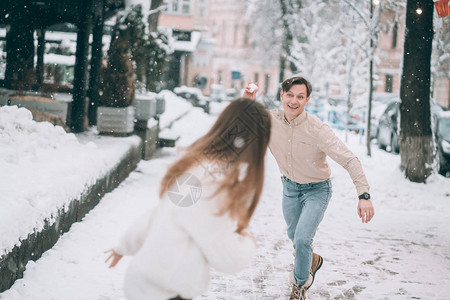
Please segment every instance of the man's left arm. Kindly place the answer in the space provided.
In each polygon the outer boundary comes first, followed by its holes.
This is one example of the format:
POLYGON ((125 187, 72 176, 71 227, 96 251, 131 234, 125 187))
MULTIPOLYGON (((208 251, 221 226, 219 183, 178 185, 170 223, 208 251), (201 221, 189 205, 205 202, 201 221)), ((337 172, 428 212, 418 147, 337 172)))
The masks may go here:
POLYGON ((374 217, 374 208, 369 193, 370 187, 364 172, 360 161, 348 148, 334 133, 329 126, 324 124, 320 129, 321 143, 319 147, 325 154, 345 168, 349 174, 356 188, 359 200, 357 208, 357 212, 363 223, 367 223, 374 217))

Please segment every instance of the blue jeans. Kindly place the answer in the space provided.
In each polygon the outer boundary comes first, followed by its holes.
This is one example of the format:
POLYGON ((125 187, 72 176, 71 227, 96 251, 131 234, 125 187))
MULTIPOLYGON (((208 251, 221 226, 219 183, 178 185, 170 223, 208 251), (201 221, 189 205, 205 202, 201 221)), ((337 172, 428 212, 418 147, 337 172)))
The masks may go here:
POLYGON ((297 285, 303 285, 308 280, 312 261, 312 243, 318 226, 322 220, 332 194, 332 187, 330 179, 325 181, 305 184, 300 184, 290 180, 282 175, 283 189, 283 198, 282 203, 283 213, 287 226, 287 233, 293 244, 296 253, 294 267, 294 275, 297 285))

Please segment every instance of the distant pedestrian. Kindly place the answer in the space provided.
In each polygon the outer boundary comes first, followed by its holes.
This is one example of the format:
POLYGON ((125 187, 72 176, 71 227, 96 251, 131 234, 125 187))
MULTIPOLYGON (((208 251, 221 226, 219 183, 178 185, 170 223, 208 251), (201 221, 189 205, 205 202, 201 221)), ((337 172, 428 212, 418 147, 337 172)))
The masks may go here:
POLYGON ((258 204, 262 189, 264 176, 264 159, 270 136, 270 116, 264 106, 254 101, 240 98, 231 102, 220 115, 208 133, 189 146, 179 160, 170 166, 161 183, 160 195, 161 200, 155 208, 145 214, 124 233, 118 246, 111 250, 106 262, 111 261, 110 267, 114 267, 124 255, 134 255, 126 272, 124 290, 126 297, 133 300, 148 299, 152 300, 189 299, 200 295, 206 291, 210 280, 210 267, 225 273, 234 273, 245 267, 249 262, 256 248, 256 239, 245 230, 258 204))
MULTIPOLYGON (((289 299, 306 299, 306 290, 310 288, 314 280, 316 271, 322 266, 323 259, 320 255, 313 253, 312 244, 317 229, 323 217, 332 193, 330 177, 331 171, 326 160, 327 156, 334 160, 347 170, 356 188, 359 201, 357 205, 357 212, 362 221, 366 223, 370 221, 374 215, 374 210, 369 193, 369 186, 359 160, 334 133, 330 128, 319 119, 305 111, 305 107, 309 102, 312 89, 311 85, 305 78, 296 76, 284 81, 281 85, 280 96, 283 110, 271 110, 272 127, 269 147, 277 162, 282 175, 283 193, 282 203, 283 213, 287 226, 287 234, 293 243, 295 259, 293 271, 291 275, 292 290, 289 299)), ((249 84, 244 92, 244 98, 256 99, 256 84, 249 84)))

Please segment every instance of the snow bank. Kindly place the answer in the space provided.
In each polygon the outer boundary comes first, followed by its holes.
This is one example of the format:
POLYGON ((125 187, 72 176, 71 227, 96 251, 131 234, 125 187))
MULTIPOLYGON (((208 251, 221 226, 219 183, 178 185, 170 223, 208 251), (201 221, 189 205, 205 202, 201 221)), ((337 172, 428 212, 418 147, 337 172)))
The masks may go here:
POLYGON ((80 196, 88 186, 94 183, 98 177, 105 174, 118 160, 111 157, 119 157, 125 153, 128 147, 124 146, 120 150, 111 148, 109 152, 99 148, 96 143, 91 142, 81 143, 74 134, 68 134, 59 126, 55 126, 47 122, 33 122, 31 112, 26 109, 15 106, 0 107, 0 225, 2 231, 0 238, 0 255, 7 253, 30 233, 41 230, 44 225, 44 219, 52 221, 59 209, 64 208, 72 200, 80 196))
POLYGON ((175 120, 181 117, 187 113, 192 108, 192 104, 183 99, 177 96, 172 92, 167 90, 163 90, 158 94, 165 99, 166 110, 160 117, 160 127, 162 130, 167 127, 171 126, 171 123, 175 120))

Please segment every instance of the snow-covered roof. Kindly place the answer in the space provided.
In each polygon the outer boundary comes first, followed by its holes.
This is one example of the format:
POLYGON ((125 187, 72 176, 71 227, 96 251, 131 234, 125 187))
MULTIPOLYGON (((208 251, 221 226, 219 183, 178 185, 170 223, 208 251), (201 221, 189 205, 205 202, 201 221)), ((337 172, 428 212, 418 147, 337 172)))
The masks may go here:
MULTIPOLYGON (((70 56, 66 55, 62 55, 50 53, 51 54, 45 54, 44 57, 44 64, 54 64, 61 65, 74 66, 75 64, 75 56, 73 55, 70 56)), ((35 60, 36 62, 37 58, 35 55, 35 60)))

